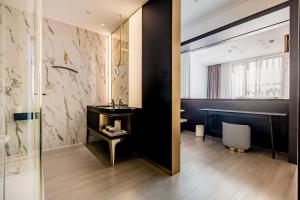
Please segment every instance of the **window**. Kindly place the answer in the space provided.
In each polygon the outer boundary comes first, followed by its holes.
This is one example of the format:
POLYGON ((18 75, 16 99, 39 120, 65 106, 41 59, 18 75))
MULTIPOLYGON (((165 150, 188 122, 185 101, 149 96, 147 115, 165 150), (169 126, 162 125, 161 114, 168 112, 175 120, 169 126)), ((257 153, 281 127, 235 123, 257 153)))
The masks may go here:
POLYGON ((190 53, 189 52, 181 54, 181 67, 180 71, 181 81, 180 86, 181 94, 181 98, 190 98, 190 53))
POLYGON ((221 66, 221 81, 220 85, 221 91, 221 98, 229 99, 242 98, 264 99, 268 98, 289 99, 289 54, 282 54, 280 55, 276 55, 251 59, 250 60, 223 64, 221 66))

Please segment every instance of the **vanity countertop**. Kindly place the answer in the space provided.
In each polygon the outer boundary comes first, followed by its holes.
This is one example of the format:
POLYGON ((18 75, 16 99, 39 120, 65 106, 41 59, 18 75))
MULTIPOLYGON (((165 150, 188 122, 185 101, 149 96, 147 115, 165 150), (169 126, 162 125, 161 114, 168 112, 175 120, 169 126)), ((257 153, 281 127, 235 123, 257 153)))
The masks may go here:
POLYGON ((91 105, 86 107, 88 112, 93 112, 107 114, 124 114, 133 113, 139 109, 137 108, 136 108, 125 106, 117 106, 99 105, 91 105))

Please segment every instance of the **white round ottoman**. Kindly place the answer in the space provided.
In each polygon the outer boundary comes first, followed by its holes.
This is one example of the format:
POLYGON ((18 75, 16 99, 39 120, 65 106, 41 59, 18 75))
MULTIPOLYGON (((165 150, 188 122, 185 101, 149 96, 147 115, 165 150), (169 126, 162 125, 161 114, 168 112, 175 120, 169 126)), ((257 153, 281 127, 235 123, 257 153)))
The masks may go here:
POLYGON ((251 145, 251 130, 249 126, 247 125, 230 124, 228 123, 222 122, 223 138, 223 144, 229 148, 229 149, 241 152, 243 152, 246 150, 250 149, 251 145))

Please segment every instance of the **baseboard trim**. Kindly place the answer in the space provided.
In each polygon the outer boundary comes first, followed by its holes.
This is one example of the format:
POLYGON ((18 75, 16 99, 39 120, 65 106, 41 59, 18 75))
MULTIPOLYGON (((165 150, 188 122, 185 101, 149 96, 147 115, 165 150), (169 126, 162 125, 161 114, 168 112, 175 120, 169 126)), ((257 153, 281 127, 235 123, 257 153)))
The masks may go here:
POLYGON ((144 156, 142 156, 142 159, 146 161, 148 163, 161 171, 166 174, 171 176, 173 175, 171 171, 168 169, 153 161, 144 156))
POLYGON ((83 145, 83 143, 77 143, 79 144, 75 144, 63 146, 49 149, 43 150, 41 151, 43 152, 47 152, 57 150, 61 150, 62 149, 71 147, 76 146, 83 145))

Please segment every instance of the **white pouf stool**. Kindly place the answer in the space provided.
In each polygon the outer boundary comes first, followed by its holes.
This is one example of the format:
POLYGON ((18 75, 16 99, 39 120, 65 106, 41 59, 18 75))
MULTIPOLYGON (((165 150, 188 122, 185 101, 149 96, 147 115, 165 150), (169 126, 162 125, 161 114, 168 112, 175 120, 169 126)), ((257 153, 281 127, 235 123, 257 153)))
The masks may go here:
POLYGON ((251 145, 251 130, 249 126, 247 125, 230 124, 228 123, 222 122, 223 134, 223 144, 229 148, 231 150, 237 151, 239 152, 243 152, 246 150, 250 149, 251 145))

